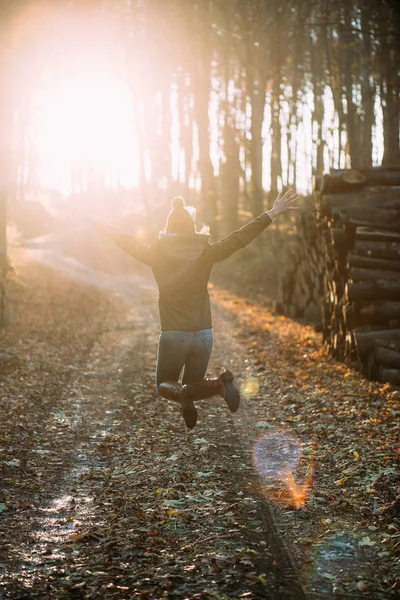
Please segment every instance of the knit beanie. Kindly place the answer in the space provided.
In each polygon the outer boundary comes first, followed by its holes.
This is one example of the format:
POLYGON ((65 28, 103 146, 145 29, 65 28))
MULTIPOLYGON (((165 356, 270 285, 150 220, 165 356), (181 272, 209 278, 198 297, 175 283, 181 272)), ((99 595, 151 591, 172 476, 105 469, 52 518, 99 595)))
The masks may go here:
POLYGON ((181 197, 178 196, 172 199, 172 209, 168 215, 165 229, 167 233, 195 233, 195 223, 189 211, 185 206, 185 200, 181 197))

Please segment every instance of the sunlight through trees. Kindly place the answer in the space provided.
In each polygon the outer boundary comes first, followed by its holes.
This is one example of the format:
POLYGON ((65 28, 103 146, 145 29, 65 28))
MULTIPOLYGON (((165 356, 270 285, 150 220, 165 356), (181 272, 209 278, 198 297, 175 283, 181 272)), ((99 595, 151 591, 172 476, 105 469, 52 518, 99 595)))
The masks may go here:
POLYGON ((282 188, 295 187, 302 193, 311 192, 312 176, 332 168, 392 166, 399 162, 399 8, 394 0, 340 3, 305 0, 299 2, 219 0, 202 2, 145 0, 141 2, 76 0, 72 2, 7 2, 2 4, 2 75, 7 91, 2 98, 2 115, 13 127, 2 127, 2 167, 9 176, 6 186, 11 200, 35 196, 40 187, 52 188, 66 194, 120 187, 140 189, 143 206, 157 195, 180 193, 199 206, 204 219, 214 228, 222 215, 228 229, 240 222, 240 213, 259 214, 265 206, 267 193, 272 197, 282 188))

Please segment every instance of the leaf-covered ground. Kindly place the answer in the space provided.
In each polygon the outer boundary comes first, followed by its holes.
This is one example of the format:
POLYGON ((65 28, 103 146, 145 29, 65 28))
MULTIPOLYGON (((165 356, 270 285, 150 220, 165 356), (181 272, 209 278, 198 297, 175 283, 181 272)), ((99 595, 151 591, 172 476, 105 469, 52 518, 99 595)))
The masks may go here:
POLYGON ((2 336, 0 409, 0 598, 211 598, 234 600, 241 598, 329 598, 336 595, 380 599, 396 598, 399 575, 399 391, 366 381, 356 373, 327 358, 314 330, 270 313, 265 307, 213 286, 215 344, 210 374, 223 364, 234 370, 244 398, 239 413, 231 415, 221 399, 210 399, 199 404, 199 421, 192 433, 187 431, 176 406, 156 397, 153 383, 158 331, 155 287, 143 277, 93 278, 91 286, 17 254, 10 284, 11 326, 2 336))

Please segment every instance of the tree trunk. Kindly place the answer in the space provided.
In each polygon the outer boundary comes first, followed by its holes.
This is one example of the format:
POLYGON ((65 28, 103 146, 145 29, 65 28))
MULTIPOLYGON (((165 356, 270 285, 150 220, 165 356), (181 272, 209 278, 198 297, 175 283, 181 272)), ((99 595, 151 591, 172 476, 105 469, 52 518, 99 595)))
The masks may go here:
POLYGON ((363 46, 363 50, 360 57, 361 61, 361 89, 363 113, 361 123, 361 144, 362 152, 361 163, 363 167, 372 167, 372 132, 375 119, 374 112, 374 87, 371 81, 372 77, 371 72, 371 67, 370 63, 372 59, 371 38, 371 25, 370 16, 366 10, 361 10, 361 23, 363 46))
POLYGON ((383 3, 382 10, 385 14, 385 18, 380 20, 380 28, 381 62, 380 66, 382 78, 381 83, 382 110, 383 114, 384 144, 384 153, 382 163, 385 166, 398 166, 400 162, 400 144, 399 140, 400 130, 400 88, 399 63, 398 52, 396 48, 396 44, 399 31, 398 24, 398 17, 390 3, 383 3))
POLYGON ((272 200, 276 197, 282 181, 281 143, 280 109, 280 81, 278 78, 274 83, 271 95, 271 186, 269 198, 272 200))
MULTIPOLYGON (((177 189, 183 186, 183 191, 177 194, 183 194, 188 199, 190 191, 190 180, 193 175, 192 170, 193 138, 193 117, 190 103, 190 99, 192 92, 192 80, 191 75, 185 71, 176 74, 178 96, 177 101, 178 105, 179 125, 179 153, 178 182, 177 189), (181 169, 183 168, 184 172, 184 179, 182 182, 183 176, 181 169)), ((172 125, 169 122, 169 127, 172 125)))
POLYGON ((196 34, 196 50, 195 63, 194 88, 195 93, 194 100, 194 111, 198 133, 199 155, 198 165, 201 178, 201 190, 203 207, 205 218, 210 227, 210 231, 213 236, 218 236, 217 225, 217 217, 218 211, 217 207, 216 186, 214 171, 210 155, 210 140, 209 107, 211 84, 211 62, 212 42, 211 37, 212 11, 212 3, 209 1, 197 6, 198 20, 196 34))
POLYGON ((264 207, 262 177, 263 150, 262 131, 265 107, 265 78, 260 60, 260 48, 254 44, 251 37, 247 46, 247 91, 251 107, 251 116, 250 135, 251 133, 250 148, 251 182, 252 213, 254 218, 263 212, 264 207))
POLYGON ((321 23, 318 33, 318 38, 314 41, 310 38, 310 54, 313 77, 312 78, 314 102, 314 110, 312 115, 313 125, 313 143, 315 147, 315 168, 314 173, 318 176, 324 172, 324 152, 326 144, 323 133, 324 105, 323 97, 325 84, 324 69, 324 53, 323 48, 326 37, 326 25, 323 24, 323 17, 321 14, 321 23))
POLYGON ((360 130, 357 110, 357 106, 354 101, 353 84, 354 63, 359 60, 355 56, 356 51, 355 49, 356 39, 352 32, 352 3, 348 0, 344 3, 344 28, 342 27, 341 37, 343 41, 342 50, 342 71, 347 110, 346 121, 347 138, 351 163, 352 168, 361 166, 360 140, 359 135, 360 130))
POLYGON ((270 166, 271 174, 271 187, 269 196, 270 200, 274 200, 282 182, 282 167, 281 154, 282 150, 281 143, 280 106, 281 85, 282 71, 282 63, 284 59, 283 48, 281 41, 282 13, 282 8, 280 5, 279 0, 275 0, 274 5, 274 13, 276 21, 273 36, 271 36, 271 66, 272 72, 271 109, 271 162, 270 166))
MULTIPOLYGON (((13 113, 16 108, 12 106, 12 100, 13 96, 9 79, 10 72, 9 53, 8 45, 9 41, 11 14, 10 8, 6 9, 6 14, 1 13, 4 9, 0 9, 0 46, 1 50, 0 63, 0 279, 2 283, 7 274, 8 266, 7 249, 7 227, 8 203, 11 184, 10 175, 12 162, 11 159, 11 137, 13 118, 13 113)), ((0 326, 4 326, 4 316, 1 309, 0 320, 0 326)))
POLYGON ((226 234, 237 229, 238 221, 239 180, 240 176, 239 147, 236 137, 236 96, 231 103, 228 97, 228 88, 230 81, 234 76, 229 54, 230 48, 228 44, 225 43, 221 51, 222 55, 222 63, 225 70, 224 73, 225 99, 221 104, 221 117, 224 121, 223 134, 223 144, 225 160, 220 163, 220 184, 221 212, 223 219, 220 233, 226 234))

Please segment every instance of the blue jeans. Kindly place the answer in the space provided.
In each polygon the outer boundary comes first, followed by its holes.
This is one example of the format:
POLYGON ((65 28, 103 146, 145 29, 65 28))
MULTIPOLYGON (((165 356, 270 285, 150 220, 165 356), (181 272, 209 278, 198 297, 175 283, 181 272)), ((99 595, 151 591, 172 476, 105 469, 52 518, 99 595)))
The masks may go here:
POLYGON ((206 373, 213 346, 213 336, 211 328, 192 332, 184 331, 169 330, 161 332, 159 341, 156 372, 156 381, 157 387, 161 382, 174 381, 178 381, 183 368, 183 374, 182 383, 187 384, 204 378, 206 373))

